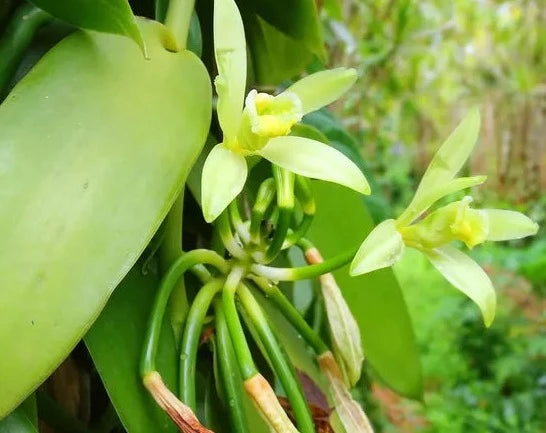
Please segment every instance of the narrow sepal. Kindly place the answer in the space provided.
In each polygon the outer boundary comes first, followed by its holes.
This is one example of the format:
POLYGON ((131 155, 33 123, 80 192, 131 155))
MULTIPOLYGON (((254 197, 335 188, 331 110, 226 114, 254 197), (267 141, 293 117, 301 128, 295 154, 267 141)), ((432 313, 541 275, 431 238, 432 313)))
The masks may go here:
POLYGON ((404 250, 404 243, 401 235, 396 228, 396 223, 394 219, 389 219, 382 222, 374 228, 364 241, 355 256, 351 264, 350 273, 353 276, 364 274, 379 269, 391 266, 399 260, 404 250))
POLYGON ((357 74, 355 70, 351 68, 336 68, 336 69, 321 71, 307 76, 298 81, 286 90, 295 94, 301 99, 304 114, 314 111, 335 101, 351 88, 357 79, 357 74))
POLYGON ((202 175, 202 207, 204 216, 206 221, 210 222, 214 221, 236 196, 241 192, 247 177, 247 165, 244 157, 227 149, 222 143, 215 146, 209 154, 204 164, 202 175))
POLYGON ((494 319, 496 307, 496 294, 490 279, 483 269, 470 257, 451 246, 446 246, 432 250, 424 250, 425 254, 438 271, 455 287, 469 297, 481 310, 485 325, 489 327, 494 319))
POLYGON ((370 187, 363 173, 350 159, 332 147, 320 142, 307 138, 292 136, 271 138, 266 146, 257 153, 276 165, 303 176, 333 182, 347 187, 364 194, 370 194, 370 187))
POLYGON ((519 212, 509 210, 493 209, 482 209, 481 212, 483 212, 487 215, 489 222, 489 231, 487 236, 487 240, 496 241, 501 241, 514 239, 518 239, 536 234, 539 228, 538 224, 525 215, 519 212))
POLYGON ((234 0, 215 0, 214 5, 213 30, 214 36, 214 50, 218 73, 214 82, 218 96, 217 109, 219 122, 224 134, 224 141, 234 139, 240 124, 245 94, 247 65, 246 64, 246 43, 244 29, 240 13, 234 0))

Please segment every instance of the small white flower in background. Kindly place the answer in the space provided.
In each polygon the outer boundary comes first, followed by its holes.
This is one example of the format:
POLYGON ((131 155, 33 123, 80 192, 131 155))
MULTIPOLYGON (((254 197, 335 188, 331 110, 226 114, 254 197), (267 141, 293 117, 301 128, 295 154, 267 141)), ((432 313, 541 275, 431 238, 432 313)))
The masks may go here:
POLYGON ((216 0, 214 14, 214 36, 215 54, 218 72, 215 84, 218 96, 217 111, 219 121, 223 134, 223 141, 212 149, 205 162, 202 175, 202 206, 206 222, 212 222, 241 191, 247 178, 246 156, 258 155, 281 167, 303 176, 335 182, 365 194, 371 193, 369 185, 359 168, 340 152, 321 142, 306 138, 289 136, 292 126, 299 122, 305 114, 318 109, 335 101, 353 85, 356 79, 356 70, 343 68, 318 72, 300 80, 278 95, 274 96, 252 90, 245 100, 246 66, 246 45, 243 24, 234 0, 216 0))
POLYGON ((489 326, 494 318, 496 306, 496 295, 490 279, 484 271, 474 260, 449 244, 453 241, 461 241, 471 248, 486 241, 499 241, 517 239, 536 234, 539 226, 525 215, 515 211, 495 209, 474 209, 469 206, 473 199, 468 196, 462 200, 437 209, 424 218, 416 222, 421 215, 438 200, 454 192, 484 183, 486 176, 454 178, 469 156, 477 140, 480 123, 479 110, 473 109, 464 119, 436 153, 422 179, 413 199, 408 207, 396 220, 390 219, 378 224, 364 241, 351 264, 351 275, 359 275, 390 266, 399 260, 405 247, 412 247, 422 252, 450 283, 465 294, 478 305, 481 310, 485 325, 489 326))

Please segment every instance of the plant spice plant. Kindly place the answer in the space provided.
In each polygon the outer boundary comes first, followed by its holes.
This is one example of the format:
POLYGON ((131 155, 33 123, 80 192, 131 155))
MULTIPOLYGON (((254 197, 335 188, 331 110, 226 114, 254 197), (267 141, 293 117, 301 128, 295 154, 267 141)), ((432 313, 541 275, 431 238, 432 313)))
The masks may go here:
POLYGON ((304 71, 307 61, 294 73, 295 56, 324 58, 316 6, 311 0, 288 2, 217 0, 196 4, 188 0, 155 1, 152 5, 155 20, 135 17, 127 0, 102 2, 39 0, 18 5, 0 40, 0 85, 3 91, 15 84, 0 107, 0 228, 4 245, 0 257, 0 418, 0 431, 36 432, 43 391, 37 389, 82 338, 126 431, 244 432, 372 432, 371 422, 350 389, 360 384, 365 353, 376 375, 399 393, 419 399, 422 387, 415 345, 404 301, 389 270, 350 280, 358 286, 353 299, 337 285, 348 273, 360 275, 393 265, 407 246, 421 250, 454 286, 471 298, 481 309, 487 326, 494 318, 495 292, 486 274, 477 264, 447 243, 461 240, 470 248, 487 240, 504 240, 533 235, 539 227, 525 216, 513 211, 471 209, 469 196, 422 216, 439 198, 484 182, 484 177, 455 178, 475 144, 479 129, 479 111, 472 110, 435 155, 408 209, 397 220, 386 220, 373 228, 359 195, 370 194, 370 185, 347 147, 333 148, 321 131, 305 123, 305 115, 339 99, 356 82, 356 71, 342 68, 311 73, 275 94, 262 91, 304 71), (338 220, 322 218, 320 204, 335 199, 332 210, 363 216, 349 237, 364 229, 368 235, 359 249, 353 246, 332 255, 328 250, 342 238, 338 220), (18 76, 34 36, 46 26, 65 30, 59 41, 18 81, 18 76), (316 290, 311 289, 312 318, 298 309, 295 300, 300 287, 280 285, 301 280, 317 281, 316 290), (182 228, 190 228, 195 238, 186 252, 182 250, 182 228), (310 404, 313 392, 326 397, 326 408, 310 404), (298 250, 308 264, 290 265, 298 250), (314 179, 337 184, 348 190, 329 189, 314 179), (247 71, 257 88, 247 93, 247 71), (227 411, 230 424, 217 420, 227 411), (364 305, 370 314, 353 314, 364 305), (195 200, 184 197, 185 184, 195 200), (380 294, 380 303, 365 300, 380 294), (211 75, 217 95, 212 97, 211 75))

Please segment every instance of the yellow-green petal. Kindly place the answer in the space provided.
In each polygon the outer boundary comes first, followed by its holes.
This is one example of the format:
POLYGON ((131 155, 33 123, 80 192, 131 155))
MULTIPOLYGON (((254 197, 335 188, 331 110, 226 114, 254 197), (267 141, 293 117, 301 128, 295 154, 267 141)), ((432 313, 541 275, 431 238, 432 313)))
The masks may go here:
POLYGON ((353 276, 364 274, 380 269, 391 266, 399 260, 404 250, 404 243, 401 235, 397 229, 395 220, 388 219, 376 226, 363 242, 351 264, 350 273, 353 276))
POLYGON ((400 227, 410 224, 433 204, 441 198, 464 189, 467 189, 482 184, 487 178, 487 176, 483 175, 479 176, 456 178, 447 183, 441 183, 435 186, 431 186, 426 192, 415 196, 411 203, 397 219, 397 224, 400 227))
POLYGON ((351 88, 357 79, 357 74, 355 70, 351 68, 336 68, 338 69, 327 70, 318 72, 305 77, 295 83, 286 90, 298 95, 302 103, 304 114, 314 111, 335 101, 351 88))
POLYGON ((202 196, 201 200, 204 217, 207 222, 212 222, 222 213, 233 199, 241 192, 247 177, 247 165, 244 157, 227 149, 222 143, 217 145, 212 149, 205 162, 203 167, 202 178, 202 196))
POLYGON ((234 139, 240 124, 245 94, 247 65, 246 64, 246 45, 244 29, 240 13, 234 0, 215 0, 213 24, 214 36, 214 49, 218 75, 215 80, 215 85, 218 96, 217 109, 219 122, 224 134, 224 141, 230 141, 234 139))
POLYGON ((307 177, 336 183, 345 186, 363 194, 370 194, 370 187, 363 173, 350 159, 332 147, 320 142, 306 138, 293 136, 273 137, 264 148, 260 149, 257 153, 273 163, 297 174, 307 177))
POLYGON ((489 327, 494 319, 496 307, 496 295, 492 284, 488 276, 482 268, 470 257, 451 246, 445 246, 432 250, 425 250, 424 253, 435 267, 452 285, 470 298, 481 310, 485 326, 489 327))
POLYGON ((539 228, 538 224, 525 215, 516 211, 496 209, 482 209, 481 211, 485 213, 489 220, 489 232, 487 236, 487 240, 496 241, 501 241, 514 239, 518 239, 536 234, 539 228))
MULTIPOLYGON (((430 199, 431 195, 436 196, 441 190, 442 185, 447 185, 455 176, 466 161, 476 143, 480 127, 480 114, 478 108, 473 108, 465 117, 442 145, 433 158, 428 167, 421 181, 413 199, 408 207, 411 211, 413 218, 419 216, 431 204, 430 199)), ((404 219, 405 223, 410 223, 412 221, 406 221, 407 217, 405 214, 404 219)))

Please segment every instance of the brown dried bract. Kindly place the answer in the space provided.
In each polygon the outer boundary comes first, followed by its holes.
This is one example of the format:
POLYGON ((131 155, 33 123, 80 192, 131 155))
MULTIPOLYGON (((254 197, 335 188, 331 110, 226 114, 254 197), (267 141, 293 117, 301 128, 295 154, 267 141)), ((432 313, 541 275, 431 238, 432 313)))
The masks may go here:
POLYGON ((159 373, 154 371, 146 375, 143 380, 144 384, 160 407, 165 411, 182 432, 187 433, 215 433, 208 429, 201 424, 191 409, 180 401, 165 385, 159 373))

